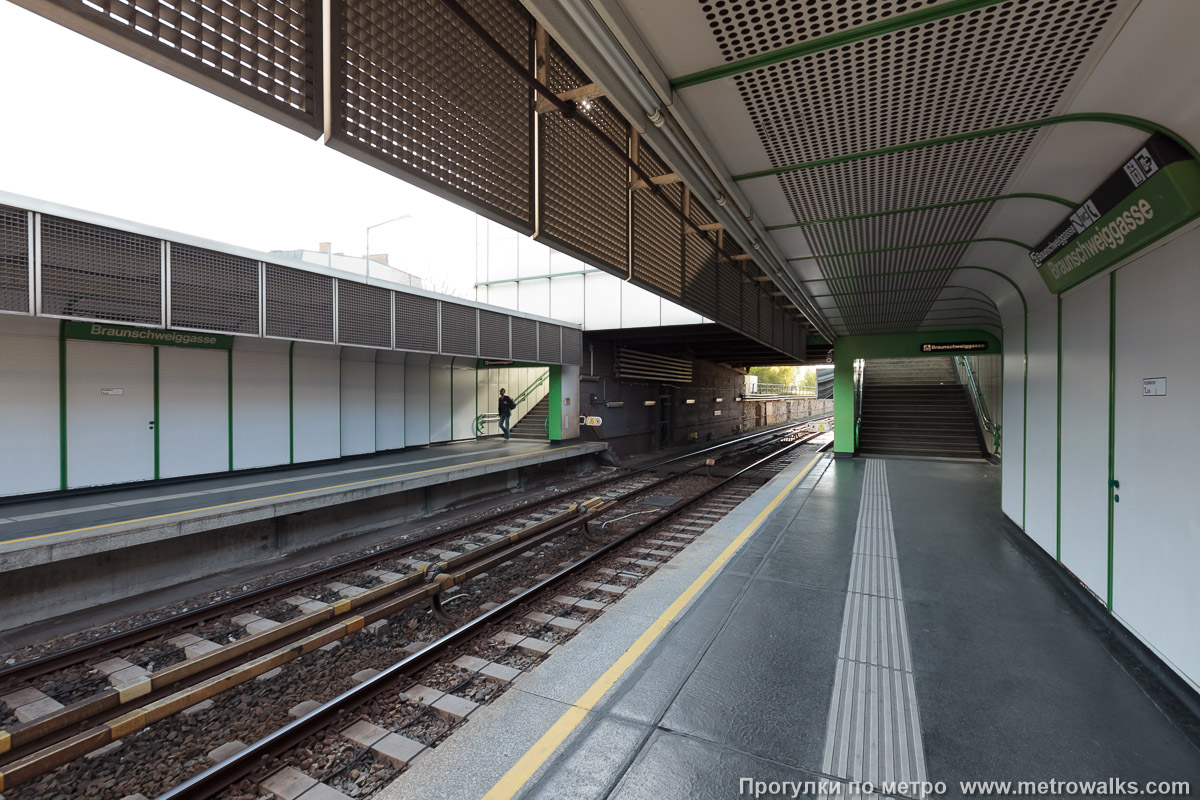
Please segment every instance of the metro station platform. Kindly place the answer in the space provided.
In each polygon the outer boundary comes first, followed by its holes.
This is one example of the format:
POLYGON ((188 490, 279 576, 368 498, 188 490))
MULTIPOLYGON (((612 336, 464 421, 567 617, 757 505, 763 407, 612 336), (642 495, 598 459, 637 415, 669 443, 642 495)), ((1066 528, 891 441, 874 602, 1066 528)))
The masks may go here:
POLYGON ((960 785, 970 781, 1046 781, 1023 792, 1035 796, 1096 796, 1136 783, 1187 781, 1190 794, 1200 793, 1200 727, 1183 700, 1154 678, 1030 548, 999 510, 999 468, 987 463, 886 459, 835 460, 819 456, 791 466, 605 613, 433 751, 426 753, 382 795, 380 800, 474 798, 702 798, 855 796, 852 781, 909 781, 891 796, 1000 796, 1020 791, 960 785), (1054 787, 1049 781, 1111 781, 1104 787, 1054 787))
POLYGON ((6 587, 0 602, 6 628, 68 611, 72 596, 88 606, 309 546, 395 524, 470 498, 517 487, 529 476, 550 470, 568 472, 607 448, 604 443, 485 439, 417 448, 328 463, 206 477, 165 484, 118 487, 0 503, 0 574, 6 587))

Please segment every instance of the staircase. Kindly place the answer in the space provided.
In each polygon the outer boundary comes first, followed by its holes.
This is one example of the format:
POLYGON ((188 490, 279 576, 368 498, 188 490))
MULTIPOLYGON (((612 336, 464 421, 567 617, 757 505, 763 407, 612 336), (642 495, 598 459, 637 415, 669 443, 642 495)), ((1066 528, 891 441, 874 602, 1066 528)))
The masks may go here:
POLYGON ((868 361, 865 368, 859 436, 859 452, 864 454, 909 455, 972 458, 986 457, 971 402, 965 387, 958 383, 951 358, 920 357, 908 359, 882 359, 868 361))
POLYGON ((549 411, 549 396, 546 396, 536 404, 516 423, 511 427, 510 434, 512 438, 546 440, 548 436, 546 425, 549 411))

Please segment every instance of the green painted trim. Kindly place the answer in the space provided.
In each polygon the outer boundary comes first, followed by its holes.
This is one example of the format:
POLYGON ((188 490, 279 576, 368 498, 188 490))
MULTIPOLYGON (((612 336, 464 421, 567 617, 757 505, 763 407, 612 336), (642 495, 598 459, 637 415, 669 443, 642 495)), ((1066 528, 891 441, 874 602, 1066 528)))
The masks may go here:
POLYGON ((345 456, 344 447, 344 441, 342 421, 343 396, 344 374, 344 365, 340 350, 338 359, 339 365, 339 411, 338 415, 339 433, 339 457, 345 456))
POLYGON ((818 225, 849 221, 921 211, 934 210, 976 204, 1002 201, 1012 199, 1037 199, 1055 203, 1073 210, 1078 204, 1070 200, 1053 195, 1038 193, 1012 193, 985 197, 923 205, 891 210, 873 212, 769 226, 764 229, 768 231, 780 230, 799 227, 809 227, 818 225))
POLYGON ((378 430, 378 387, 379 377, 378 368, 379 364, 378 359, 378 350, 373 357, 373 440, 375 453, 379 451, 378 430))
POLYGON ((772 168, 732 176, 736 182, 779 175, 817 167, 860 160, 882 155, 903 152, 1022 131, 1075 122, 1099 122, 1125 126, 1149 133, 1161 133, 1172 139, 1187 151, 1192 158, 1200 161, 1200 156, 1187 141, 1169 129, 1144 119, 1128 115, 1090 112, 1063 115, 911 142, 772 168))
POLYGON ((1107 540, 1108 548, 1108 563, 1106 606, 1110 613, 1113 607, 1114 549, 1114 523, 1116 490, 1115 483, 1115 420, 1116 368, 1116 287, 1116 270, 1109 273, 1110 281, 1109 372, 1108 458, 1109 495, 1107 540))
POLYGON ((1057 297, 1057 378, 1056 401, 1057 406, 1056 427, 1056 559, 1061 565, 1062 561, 1062 413, 1062 396, 1063 380, 1062 357, 1062 297, 1060 293, 1057 297))
POLYGON ((954 0, 943 4, 896 16, 829 35, 670 79, 672 89, 678 90, 733 76, 860 41, 995 5, 1004 0, 954 0))
POLYGON ((59 364, 59 411, 60 489, 65 491, 68 487, 67 415, 67 357, 66 320, 61 320, 59 327, 59 344, 58 348, 59 364))
POLYGON ((998 237, 986 237, 953 241, 864 250, 795 257, 788 258, 787 261, 801 261, 854 256, 928 248, 953 246, 967 244, 990 242, 997 242, 1011 244, 1025 250, 1032 250, 1033 246, 1024 243, 1013 239, 998 237))
POLYGON ((452 359, 450 366, 450 440, 455 441, 454 430, 455 413, 454 394, 454 364, 452 359))
POLYGON ((153 350, 153 404, 154 480, 161 478, 160 467, 160 360, 159 347, 155 346, 153 350))
MULTIPOLYGON (((1006 274, 996 269, 974 265, 961 265, 950 267, 934 267, 890 272, 866 273, 839 278, 800 279, 800 283, 826 282, 871 277, 880 277, 931 272, 951 272, 961 269, 972 269, 992 273, 1007 282, 1016 292, 1022 303, 1023 309, 1023 397, 1022 410, 1023 414, 1022 437, 1022 513, 1021 528, 1025 530, 1027 483, 1027 451, 1028 429, 1027 421, 1028 391, 1028 305, 1025 295, 1016 282, 1006 274)), ((836 413, 835 415, 835 440, 836 438, 836 413)))
POLYGON ((231 348, 227 353, 227 400, 228 434, 228 468, 231 472, 234 468, 234 408, 233 379, 234 373, 233 352, 231 348))
POLYGON ((294 452, 295 447, 294 400, 294 349, 295 341, 289 343, 288 357, 289 377, 289 463, 295 463, 294 452))

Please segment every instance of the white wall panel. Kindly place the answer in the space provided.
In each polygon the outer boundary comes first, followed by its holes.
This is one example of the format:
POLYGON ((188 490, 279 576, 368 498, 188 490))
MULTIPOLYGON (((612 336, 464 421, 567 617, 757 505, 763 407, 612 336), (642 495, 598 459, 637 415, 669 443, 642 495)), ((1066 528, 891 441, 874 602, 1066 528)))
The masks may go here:
POLYGON ((1017 320, 1004 329, 1003 346, 1003 369, 1004 375, 1003 398, 1003 454, 1001 471, 1002 477, 1002 511, 1019 526, 1023 521, 1023 476, 1022 472, 1023 446, 1022 438, 1023 430, 1023 343, 1024 337, 1022 323, 1017 320))
POLYGON ((369 453, 376 451, 375 437, 376 413, 375 386, 375 351, 361 348, 343 348, 341 367, 341 455, 369 453))
POLYGON ((703 323, 703 317, 698 313, 689 310, 671 301, 660 298, 660 312, 661 324, 665 326, 674 325, 686 325, 699 324, 703 323))
POLYGON ((0 406, 4 411, 5 424, 0 424, 0 496, 60 489, 58 326, 56 321, 15 317, 0 317, 0 406))
POLYGON ((626 282, 620 282, 621 298, 621 327, 634 327, 657 326, 661 325, 661 305, 659 297, 646 290, 626 282))
POLYGON ((1109 292, 1107 275, 1064 295, 1062 303, 1063 356, 1062 441, 1062 563, 1098 596, 1104 597, 1107 591, 1108 547, 1107 543, 1108 503, 1109 292))
POLYGON ((430 392, 429 403, 429 433, 431 442, 442 442, 451 440, 452 398, 452 381, 451 368, 452 358, 445 356, 434 356, 430 358, 429 377, 430 392))
POLYGON ((1026 531, 1043 549, 1054 555, 1057 545, 1057 303, 1051 302, 1031 311, 1029 325, 1029 372, 1026 501, 1026 531))
POLYGON ((289 460, 289 396, 288 343, 274 340, 253 340, 237 338, 233 352, 234 438, 234 469, 286 464, 289 460))
POLYGON ((160 476, 165 478, 227 471, 229 467, 229 415, 228 374, 229 356, 228 351, 159 347, 159 432, 160 476))
POLYGON ((153 348, 148 346, 78 341, 67 341, 67 453, 68 485, 73 488, 154 479, 153 386, 153 348))
POLYGON ((585 320, 585 275, 570 275, 553 279, 551 286, 551 297, 548 315, 555 319, 578 324, 583 324, 585 320))
POLYGON ((543 280, 527 280, 519 283, 519 310, 522 312, 546 317, 550 316, 550 282, 547 278, 543 280))
POLYGON ((294 462, 337 458, 340 454, 340 389, 338 348, 297 342, 293 356, 294 462))
POLYGON ((475 438, 475 424, 477 399, 476 358, 455 358, 452 370, 452 385, 453 407, 451 425, 452 438, 456 440, 475 438))
POLYGON ((410 353, 406 356, 404 375, 404 413, 405 447, 430 444, 430 356, 426 354, 410 353))
POLYGON ((621 327, 621 287, 623 282, 614 276, 603 274, 589 274, 585 276, 585 290, 587 301, 585 311, 585 328, 589 330, 615 329, 621 327))
POLYGON ((1200 231, 1194 231, 1119 270, 1116 281, 1115 476, 1120 483, 1119 502, 1114 505, 1113 584, 1112 604, 1114 612, 1196 685, 1200 683, 1200 582, 1195 577, 1200 558, 1200 495, 1196 490, 1196 460, 1200 447, 1200 316, 1196 312, 1200 289, 1200 271, 1196 267, 1196 253, 1200 246, 1200 231), (1166 377, 1166 396, 1143 396, 1143 378, 1166 377))
POLYGON ((405 353, 382 352, 377 355, 376 372, 376 408, 377 450, 397 449, 405 446, 405 353))
POLYGON ((559 411, 562 417, 562 440, 575 439, 579 437, 580 391, 579 377, 580 373, 578 366, 563 365, 561 375, 563 404, 559 411))

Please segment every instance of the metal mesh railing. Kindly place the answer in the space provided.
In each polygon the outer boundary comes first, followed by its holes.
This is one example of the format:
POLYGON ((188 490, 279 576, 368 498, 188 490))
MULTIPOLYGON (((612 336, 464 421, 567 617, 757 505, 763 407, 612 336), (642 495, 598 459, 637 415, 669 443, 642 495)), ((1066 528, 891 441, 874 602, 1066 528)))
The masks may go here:
POLYGON ((29 235, 29 214, 25 211, 0 205, 0 311, 30 312, 30 285, 31 259, 29 235))
POLYGON ((333 342, 333 278, 270 264, 265 266, 265 336, 322 342, 333 342))
POLYGON ((259 331, 259 261, 187 245, 172 243, 169 252, 171 326, 223 333, 257 335, 259 331))
POLYGON ((162 242, 149 237, 53 216, 42 216, 41 221, 41 310, 44 315, 157 325, 162 325, 162 242))

